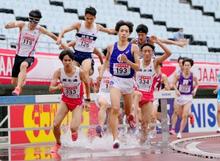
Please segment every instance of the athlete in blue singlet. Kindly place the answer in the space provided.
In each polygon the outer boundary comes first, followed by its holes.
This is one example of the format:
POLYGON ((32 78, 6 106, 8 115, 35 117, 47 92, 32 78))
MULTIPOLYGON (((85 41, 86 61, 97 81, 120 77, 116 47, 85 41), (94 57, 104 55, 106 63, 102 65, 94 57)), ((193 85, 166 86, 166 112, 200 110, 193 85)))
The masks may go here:
POLYGON ((134 84, 133 78, 135 71, 139 70, 139 61, 138 54, 139 50, 137 45, 128 42, 128 38, 131 33, 133 29, 133 24, 129 22, 119 21, 116 25, 115 29, 118 33, 119 38, 118 42, 108 46, 107 51, 108 51, 104 65, 104 67, 100 74, 100 78, 102 78, 105 69, 110 62, 110 72, 112 76, 110 80, 110 91, 111 103, 110 122, 110 126, 113 137, 114 142, 113 144, 113 148, 119 148, 118 131, 118 119, 120 108, 120 99, 123 95, 125 112, 129 124, 132 128, 134 125, 134 117, 130 113, 132 103, 132 99, 133 89, 134 84))

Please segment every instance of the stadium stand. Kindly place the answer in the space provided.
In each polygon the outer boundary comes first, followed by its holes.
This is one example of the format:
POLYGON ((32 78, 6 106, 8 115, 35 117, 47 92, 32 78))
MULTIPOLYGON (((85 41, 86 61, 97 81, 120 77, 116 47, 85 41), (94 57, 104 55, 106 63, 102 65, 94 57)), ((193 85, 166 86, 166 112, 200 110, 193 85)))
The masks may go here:
MULTIPOLYGON (((79 21, 83 18, 85 6, 93 6, 98 10, 96 22, 113 29, 116 22, 121 19, 132 21, 136 26, 142 22, 148 26, 150 35, 156 35, 162 38, 172 38, 174 32, 180 28, 184 28, 185 37, 190 39, 190 44, 186 47, 182 48, 174 46, 170 46, 171 50, 175 53, 170 59, 174 59, 181 55, 190 57, 200 61, 219 62, 220 58, 220 13, 219 8, 220 4, 219 0, 187 0, 183 2, 178 0, 114 0, 45 0, 9 0, 0 2, 0 14, 1 18, 0 25, 0 48, 12 48, 16 46, 16 39, 18 36, 18 32, 16 29, 8 30, 4 29, 4 26, 7 22, 17 20, 27 20, 28 12, 32 9, 39 9, 42 13, 43 17, 40 24, 44 26, 49 30, 57 34, 65 27, 69 25, 73 22, 79 21)), ((37 50, 44 52, 59 52, 57 45, 53 43, 51 39, 43 36, 38 44, 37 50)), ((102 49, 112 42, 116 41, 117 36, 111 36, 104 33, 100 33, 99 37, 96 43, 98 48, 102 49)), ((65 35, 65 40, 69 41, 74 39, 74 32, 65 35)), ((134 31, 130 37, 136 37, 136 33, 134 31)), ((161 52, 157 47, 156 49, 157 54, 161 52)))

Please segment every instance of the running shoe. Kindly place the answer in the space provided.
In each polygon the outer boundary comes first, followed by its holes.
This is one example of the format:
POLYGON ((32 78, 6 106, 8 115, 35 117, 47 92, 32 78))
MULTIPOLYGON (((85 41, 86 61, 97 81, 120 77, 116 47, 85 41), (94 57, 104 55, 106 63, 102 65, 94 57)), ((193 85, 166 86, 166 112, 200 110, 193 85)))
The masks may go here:
POLYGON ((136 124, 134 117, 131 113, 128 117, 127 115, 127 121, 129 125, 131 128, 135 128, 136 124))
POLYGON ((51 148, 50 152, 53 153, 57 153, 58 151, 61 147, 61 145, 60 144, 56 144, 51 148))
POLYGON ((220 128, 218 128, 217 131, 217 133, 220 133, 220 128))
POLYGON ((176 135, 175 129, 172 128, 169 132, 171 136, 172 135, 176 135))
POLYGON ((103 130, 101 126, 99 124, 96 128, 96 132, 99 137, 101 138, 103 135, 103 130))
POLYGON ((119 140, 115 139, 113 143, 113 147, 114 149, 118 149, 120 146, 119 140))
POLYGON ((191 125, 194 126, 194 117, 191 113, 189 116, 190 122, 191 125))
POLYGON ((76 141, 78 138, 78 133, 77 132, 73 132, 72 135, 72 141, 76 141))
POLYGON ((182 138, 182 134, 180 132, 177 134, 177 138, 180 139, 182 138))
POLYGON ((15 96, 19 96, 21 92, 21 89, 18 87, 17 87, 12 91, 12 95, 15 96))

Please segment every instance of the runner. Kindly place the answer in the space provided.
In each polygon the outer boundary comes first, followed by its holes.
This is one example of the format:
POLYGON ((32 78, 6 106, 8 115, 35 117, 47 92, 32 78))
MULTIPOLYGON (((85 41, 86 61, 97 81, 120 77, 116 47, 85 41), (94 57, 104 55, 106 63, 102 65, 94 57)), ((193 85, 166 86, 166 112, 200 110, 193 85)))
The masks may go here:
POLYGON ((38 24, 40 20, 42 17, 41 12, 38 10, 31 10, 29 13, 29 22, 20 21, 10 22, 4 26, 6 29, 17 28, 19 28, 19 36, 15 59, 14 64, 12 70, 12 78, 11 83, 16 86, 14 90, 12 91, 12 95, 16 96, 21 94, 23 86, 24 86, 26 80, 27 72, 28 68, 30 68, 34 62, 35 50, 36 45, 38 41, 39 37, 41 33, 46 35, 50 37, 55 41, 57 41, 57 36, 52 33, 48 31, 43 27, 39 25, 38 24))
POLYGON ((61 146, 60 136, 61 134, 60 126, 64 118, 68 113, 69 111, 72 112, 72 119, 70 124, 70 128, 72 133, 72 141, 76 141, 78 137, 78 133, 77 132, 81 122, 82 109, 83 99, 83 89, 82 82, 86 83, 85 84, 86 92, 86 97, 85 101, 90 103, 90 93, 89 89, 88 80, 86 76, 84 71, 73 64, 74 57, 73 56, 73 52, 70 50, 64 50, 60 53, 59 58, 63 64, 63 68, 60 68, 54 72, 52 81, 51 82, 49 89, 50 93, 56 90, 62 90, 62 95, 61 99, 60 106, 55 116, 54 122, 53 125, 53 132, 56 139, 56 143, 55 145, 51 150, 52 153, 56 153, 61 146))
POLYGON ((118 118, 120 111, 120 100, 121 96, 123 96, 125 112, 129 124, 132 128, 134 125, 134 119, 133 115, 130 115, 131 108, 132 102, 132 96, 134 83, 133 78, 135 71, 139 70, 139 65, 138 52, 139 50, 137 45, 129 43, 128 40, 129 35, 133 32, 133 25, 131 22, 119 21, 116 25, 115 30, 118 32, 119 40, 113 44, 108 47, 108 51, 104 65, 104 67, 100 75, 102 78, 105 69, 110 63, 110 72, 112 76, 110 80, 110 88, 111 106, 112 104, 110 115, 110 126, 113 137, 113 148, 119 148, 120 144, 118 138, 118 118))
POLYGON ((154 97, 153 94, 156 81, 156 79, 160 73, 159 68, 160 70, 160 64, 168 58, 171 54, 170 50, 157 38, 157 37, 153 36, 151 38, 152 42, 157 44, 164 50, 164 54, 161 56, 154 58, 154 45, 148 43, 144 44, 141 48, 142 56, 143 54, 143 59, 141 59, 140 68, 140 72, 139 70, 136 74, 136 79, 138 95, 135 95, 136 104, 139 103, 139 107, 141 108, 142 119, 141 128, 141 135, 140 142, 141 144, 145 143, 149 131, 148 126, 151 121, 152 116, 153 104, 154 97))
MULTIPOLYGON (((106 120, 108 111, 107 111, 111 106, 110 94, 109 89, 109 84, 111 76, 110 72, 108 67, 107 69, 105 69, 101 82, 99 82, 99 79, 97 84, 99 87, 99 91, 97 95, 97 99, 96 102, 98 109, 99 107, 98 118, 98 124, 99 124, 96 128, 97 135, 100 137, 102 137, 103 133, 103 127, 106 120)), ((99 74, 103 67, 104 66, 100 66, 98 70, 99 70, 99 74)))
MULTIPOLYGON (((183 60, 183 71, 179 74, 175 76, 174 81, 174 89, 176 90, 177 98, 174 103, 176 108, 178 109, 178 110, 177 114, 182 118, 179 131, 178 133, 177 136, 178 139, 182 138, 182 133, 186 125, 188 117, 189 117, 190 109, 192 104, 193 96, 195 96, 198 88, 198 81, 191 71, 191 67, 193 66, 193 60, 189 58, 183 60)), ((172 127, 170 133, 171 134, 175 135, 175 128, 177 119, 172 119, 172 127)), ((175 111, 172 115, 176 115, 175 111)))

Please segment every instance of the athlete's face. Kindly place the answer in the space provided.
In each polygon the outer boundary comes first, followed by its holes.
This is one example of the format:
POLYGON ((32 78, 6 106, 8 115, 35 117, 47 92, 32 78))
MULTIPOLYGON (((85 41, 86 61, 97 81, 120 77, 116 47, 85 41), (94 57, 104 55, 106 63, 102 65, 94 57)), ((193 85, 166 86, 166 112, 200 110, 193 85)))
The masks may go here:
POLYGON ((94 22, 96 17, 92 15, 87 13, 85 16, 85 19, 86 23, 90 25, 94 23, 92 22, 94 22))
POLYGON ((40 20, 39 18, 31 17, 29 17, 30 28, 31 27, 32 28, 36 27, 40 20))
POLYGON ((190 63, 191 62, 185 61, 187 62, 184 62, 183 66, 183 70, 188 73, 189 72, 190 72, 191 67, 192 67, 190 63))
POLYGON ((67 67, 73 66, 73 60, 67 55, 65 55, 62 62, 64 66, 64 67, 69 68, 67 67))
POLYGON ((146 41, 147 34, 142 32, 137 33, 138 35, 138 43, 140 44, 144 44, 146 41))
POLYGON ((119 38, 119 39, 123 40, 127 40, 130 34, 128 26, 124 25, 120 27, 118 32, 119 38))
POLYGON ((153 49, 152 48, 148 46, 144 46, 142 49, 142 54, 145 62, 146 61, 150 61, 152 58, 153 53, 153 49))

